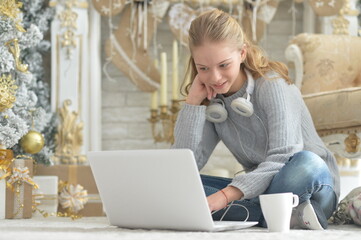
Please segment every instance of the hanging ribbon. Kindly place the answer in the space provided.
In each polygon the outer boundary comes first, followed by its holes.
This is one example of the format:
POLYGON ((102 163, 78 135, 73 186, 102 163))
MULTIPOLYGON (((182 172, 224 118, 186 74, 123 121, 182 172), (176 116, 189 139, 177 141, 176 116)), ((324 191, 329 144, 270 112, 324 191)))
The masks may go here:
POLYGON ((295 5, 295 1, 293 1, 291 6, 289 10, 288 9, 288 13, 291 13, 292 17, 292 36, 295 36, 296 34, 296 16, 297 10, 295 5))
MULTIPOLYGON (((56 212, 52 212, 50 213, 44 210, 38 208, 39 205, 40 207, 43 203, 44 205, 44 201, 51 200, 57 200, 58 199, 58 195, 54 194, 44 194, 38 190, 35 194, 33 190, 32 201, 32 207, 33 213, 38 212, 44 217, 52 216, 56 216, 57 214, 56 212)), ((57 202, 56 203, 57 205, 57 202)))
MULTIPOLYGON (((6 178, 11 175, 11 172, 10 167, 12 163, 15 159, 14 160, 13 156, 11 152, 10 157, 8 154, 5 149, 5 151, 0 151, 0 173, 1 175, 1 170, 4 174, 0 176, 0 181, 6 178)), ((1 144, 0 146, 2 146, 1 144)))
POLYGON ((2 170, 5 173, 2 175, 0 175, 0 181, 6 178, 11 175, 10 166, 12 162, 13 161, 15 160, 13 159, 9 160, 0 160, 0 174, 2 170))
POLYGON ((257 34, 256 36, 257 28, 257 16, 259 8, 264 5, 268 3, 271 0, 246 0, 246 2, 250 4, 252 7, 252 11, 251 22, 252 36, 252 40, 256 42, 257 42, 257 34))
POLYGON ((41 193, 43 192, 39 192, 36 194, 35 195, 33 190, 32 201, 32 211, 34 214, 37 210, 43 217, 47 217, 50 215, 47 212, 42 210, 37 207, 40 205, 41 205, 41 201, 43 200, 44 196, 45 195, 41 193))
POLYGON ((44 198, 44 194, 42 192, 38 191, 38 192, 34 194, 34 190, 32 195, 33 199, 33 202, 32 200, 33 206, 37 206, 41 205, 41 203, 44 198))

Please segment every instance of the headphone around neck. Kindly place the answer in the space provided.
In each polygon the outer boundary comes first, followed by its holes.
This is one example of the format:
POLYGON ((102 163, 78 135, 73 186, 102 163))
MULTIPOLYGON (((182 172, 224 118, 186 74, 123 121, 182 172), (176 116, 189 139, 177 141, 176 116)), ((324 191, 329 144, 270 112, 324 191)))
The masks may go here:
MULTIPOLYGON (((250 72, 246 68, 245 71, 248 82, 245 95, 241 97, 234 99, 231 103, 231 108, 238 114, 242 116, 249 117, 254 113, 252 101, 251 103, 250 99, 252 94, 254 90, 254 80, 250 72)), ((220 99, 215 98, 211 100, 210 104, 206 110, 206 119, 211 122, 218 123, 224 122, 228 118, 228 113, 224 106, 224 102, 220 99)))

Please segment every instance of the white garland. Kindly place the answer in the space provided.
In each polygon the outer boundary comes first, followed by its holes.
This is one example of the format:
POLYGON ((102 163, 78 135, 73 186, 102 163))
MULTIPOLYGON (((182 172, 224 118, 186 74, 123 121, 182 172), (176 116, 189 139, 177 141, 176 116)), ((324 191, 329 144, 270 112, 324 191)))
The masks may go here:
MULTIPOLYGON (((46 105, 44 98, 49 97, 49 94, 44 92, 46 85, 37 83, 38 79, 43 77, 42 62, 42 57, 36 48, 40 48, 41 51, 48 50, 50 45, 43 40, 43 33, 49 29, 50 21, 54 12, 48 7, 44 9, 44 0, 22 0, 24 4, 22 10, 29 11, 24 14, 20 13, 15 21, 12 19, 5 16, 0 16, 0 75, 11 75, 18 87, 15 94, 16 100, 11 109, 0 112, 0 143, 7 148, 14 148, 15 154, 22 153, 20 149, 17 147, 20 140, 29 130, 34 119, 34 130, 39 131, 43 130, 52 118, 52 114, 45 111, 41 106, 46 105), (22 59, 26 56, 30 66, 36 70, 36 76, 29 71, 24 73, 16 69, 15 60, 6 43, 14 39, 18 39, 20 54, 20 62, 26 64, 22 59), (20 32, 16 27, 16 21, 25 28, 26 32, 20 32), (36 91, 40 86, 40 93, 46 95, 41 97, 40 104, 36 91), (34 118, 30 115, 33 111, 34 118), (26 21, 22 21, 25 16, 26 21)), ((50 152, 48 148, 44 149, 45 154, 50 152)))

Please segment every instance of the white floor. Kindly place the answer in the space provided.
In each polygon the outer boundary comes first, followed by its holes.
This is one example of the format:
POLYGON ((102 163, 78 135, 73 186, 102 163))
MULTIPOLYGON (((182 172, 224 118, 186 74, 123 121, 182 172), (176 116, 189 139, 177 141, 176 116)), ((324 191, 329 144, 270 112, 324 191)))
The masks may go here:
POLYGON ((138 229, 134 230, 117 228, 113 226, 109 226, 107 219, 104 217, 83 218, 74 221, 68 218, 53 217, 43 218, 39 218, 15 220, 0 220, 0 239, 20 239, 39 240, 43 239, 60 240, 70 239, 89 240, 127 240, 158 239, 171 240, 176 239, 182 240, 205 239, 209 240, 216 239, 239 240, 243 239, 248 240, 254 240, 259 239, 266 240, 270 239, 315 240, 327 239, 328 240, 337 240, 341 239, 354 240, 359 240, 361 236, 361 227, 356 225, 331 225, 328 230, 322 231, 296 230, 292 230, 288 233, 270 233, 265 229, 257 227, 235 231, 214 233, 200 232, 183 232, 159 230, 142 230, 138 229))

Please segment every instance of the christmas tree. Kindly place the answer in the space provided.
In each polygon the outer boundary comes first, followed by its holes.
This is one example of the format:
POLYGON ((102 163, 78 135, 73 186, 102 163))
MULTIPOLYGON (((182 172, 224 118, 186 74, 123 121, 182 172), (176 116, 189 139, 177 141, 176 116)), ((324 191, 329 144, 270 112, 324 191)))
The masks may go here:
POLYGON ((53 14, 52 10, 44 5, 43 1, 37 0, 26 0, 22 3, 15 0, 0 0, 0 115, 0 145, 6 148, 12 148, 15 155, 24 153, 31 154, 38 163, 48 164, 54 149, 54 139, 56 120, 55 116, 50 110, 48 87, 44 79, 45 77, 42 54, 50 49, 50 45, 48 41, 43 40, 44 34, 48 31, 51 19, 53 14), (42 149, 42 146, 45 141, 45 145, 42 149))

